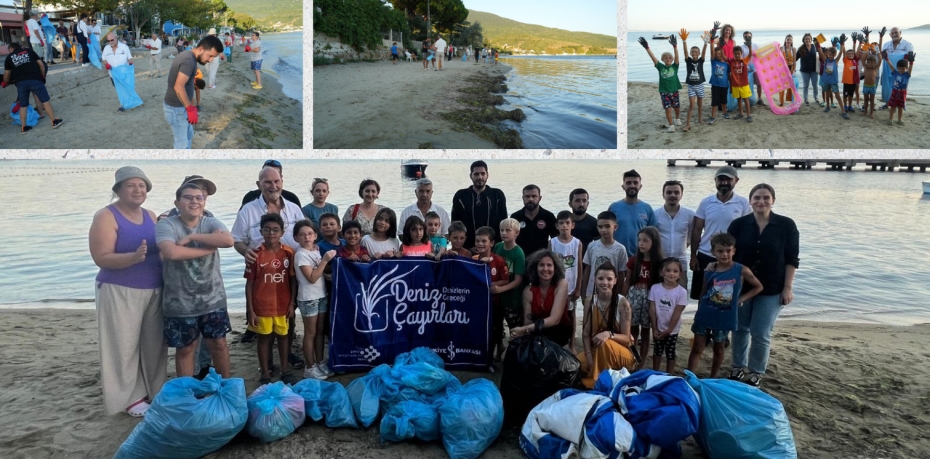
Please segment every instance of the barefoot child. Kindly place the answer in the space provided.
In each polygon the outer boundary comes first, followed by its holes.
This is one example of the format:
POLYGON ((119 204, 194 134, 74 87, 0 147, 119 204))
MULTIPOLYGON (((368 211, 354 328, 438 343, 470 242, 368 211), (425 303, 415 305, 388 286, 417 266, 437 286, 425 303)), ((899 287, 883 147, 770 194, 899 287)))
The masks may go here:
POLYGON ((472 251, 464 247, 465 242, 467 238, 467 229, 461 221, 453 221, 449 227, 449 242, 451 245, 450 251, 458 255, 468 257, 472 256, 472 251))
POLYGON ((648 43, 645 38, 640 37, 639 42, 648 53, 659 73, 659 91, 663 106, 668 122, 668 128, 666 132, 675 132, 675 125, 681 125, 680 116, 680 110, 679 91, 681 88, 681 83, 678 77, 679 61, 676 36, 674 34, 668 38, 674 49, 674 60, 672 53, 666 52, 662 53, 660 62, 656 58, 650 49, 648 43), (674 110, 674 119, 672 116, 672 110, 674 110))
POLYGON ((879 60, 875 55, 870 55, 865 58, 865 68, 863 74, 864 78, 862 91, 865 101, 862 115, 874 118, 875 100, 875 96, 877 91, 879 60))
POLYGON ((750 98, 752 94, 748 78, 749 74, 749 64, 753 52, 751 46, 748 50, 749 55, 745 57, 742 56, 742 47, 734 45, 733 50, 734 58, 728 61, 730 68, 730 84, 732 96, 737 100, 739 112, 733 119, 735 120, 743 118, 744 107, 747 122, 753 122, 750 109, 750 98))
POLYGON ((304 378, 325 380, 332 374, 323 356, 324 338, 324 329, 328 323, 328 309, 329 301, 323 277, 324 271, 336 254, 336 250, 330 250, 322 254, 316 244, 317 233, 312 222, 307 219, 296 222, 294 229, 294 238, 301 245, 295 254, 296 271, 298 284, 297 304, 301 314, 305 333, 303 339, 303 351, 307 365, 303 374, 304 378))
POLYGON ((825 106, 824 113, 829 112, 834 102, 833 98, 835 93, 838 100, 840 96, 838 84, 839 80, 838 75, 839 71, 836 59, 836 50, 835 46, 840 41, 835 38, 834 47, 823 50, 818 42, 815 42, 819 57, 823 63, 823 73, 820 80, 823 91, 825 106))
POLYGON ((886 51, 882 51, 882 55, 884 59, 892 69, 891 74, 893 81, 893 86, 892 93, 888 101, 889 115, 888 125, 892 125, 895 111, 897 111, 898 115, 897 124, 903 126, 902 116, 904 111, 908 84, 911 76, 916 53, 912 51, 908 52, 906 58, 899 60, 896 64, 896 68, 889 59, 886 51))
POLYGON ((735 238, 727 233, 717 233, 711 239, 711 246, 716 262, 709 264, 705 273, 699 302, 692 329, 694 340, 689 357, 688 370, 694 372, 699 364, 708 340, 713 341, 713 357, 710 377, 715 379, 723 360, 728 332, 737 329, 738 309, 746 300, 753 298, 764 288, 749 268, 733 261, 735 250, 735 238), (744 284, 751 288, 744 289, 744 284))
POLYGON ((504 259, 509 277, 509 282, 502 286, 491 286, 491 294, 501 294, 501 308, 509 329, 517 328, 523 324, 523 298, 522 284, 525 271, 525 255, 523 251, 516 243, 516 239, 519 234, 520 224, 516 219, 506 218, 499 224, 501 241, 494 245, 492 252, 504 259))
POLYGON ((424 256, 431 254, 432 250, 429 237, 426 233, 426 225, 420 218, 415 216, 407 219, 404 226, 401 239, 401 253, 405 256, 424 256))
POLYGON ((649 291, 649 304, 651 324, 655 341, 653 353, 653 369, 659 371, 662 355, 666 357, 665 373, 672 373, 676 365, 676 347, 681 326, 680 317, 688 302, 688 291, 678 283, 683 270, 683 266, 680 260, 671 256, 663 260, 660 266, 661 283, 654 284, 649 291))
POLYGON ((572 331, 568 349, 574 353, 576 321, 575 307, 576 301, 580 295, 581 285, 581 277, 579 273, 579 265, 582 259, 581 244, 580 240, 572 236, 571 232, 574 228, 574 222, 571 211, 562 211, 558 213, 556 227, 559 232, 558 236, 549 241, 549 249, 560 257, 564 267, 565 277, 567 281, 569 299, 567 309, 572 331))
MULTIPOLYGON (((491 287, 500 288, 510 283, 510 277, 505 260, 492 252, 495 233, 492 227, 483 226, 476 230, 475 242, 477 254, 472 257, 489 265, 491 274, 491 287)), ((504 317, 501 302, 501 293, 492 293, 492 310, 491 355, 495 355, 495 361, 500 361, 504 350, 503 343, 504 332, 503 327, 504 317)))
MULTIPOLYGON (((689 103, 689 108, 684 131, 686 132, 690 130, 692 113, 693 115, 696 102, 697 106, 697 120, 699 124, 704 124, 702 117, 702 103, 704 96, 704 86, 705 78, 703 70, 707 48, 710 40, 710 36, 706 34, 701 36, 704 41, 704 45, 699 54, 699 50, 696 46, 689 48, 690 56, 685 59, 687 76, 686 81, 688 89, 689 103)), ((680 32, 680 37, 682 38, 683 50, 688 50, 686 39, 690 35, 684 27, 680 32)))
MULTIPOLYGON (((628 260, 626 278, 624 285, 625 295, 631 305, 632 311, 631 331, 632 335, 639 343, 641 357, 645 359, 649 350, 651 324, 648 295, 652 285, 660 282, 659 273, 659 264, 663 257, 661 247, 661 236, 655 227, 648 226, 639 231, 637 238, 637 254, 628 260)), ((641 361, 638 367, 644 366, 641 361)))
POLYGON ((708 124, 713 124, 716 119, 718 106, 724 119, 731 118, 727 112, 727 95, 729 91, 729 76, 730 68, 725 56, 723 49, 718 47, 714 49, 714 57, 711 62, 712 66, 712 76, 710 80, 712 93, 712 105, 711 116, 708 121, 708 124))
POLYGON ((350 220, 345 223, 343 233, 346 243, 337 249, 337 256, 356 262, 367 262, 371 261, 371 257, 367 249, 361 245, 362 236, 361 225, 358 221, 350 220))

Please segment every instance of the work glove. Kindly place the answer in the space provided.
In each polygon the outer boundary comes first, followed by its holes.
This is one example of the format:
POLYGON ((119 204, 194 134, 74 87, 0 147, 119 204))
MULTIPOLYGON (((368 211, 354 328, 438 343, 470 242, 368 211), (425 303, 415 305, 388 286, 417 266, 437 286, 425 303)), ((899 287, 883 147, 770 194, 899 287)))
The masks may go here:
POLYGON ((5 88, 9 85, 6 81, 2 81, 1 83, 0 81, 0 89, 4 89, 5 88))
POLYGON ((644 37, 640 37, 638 40, 639 43, 643 48, 648 50, 649 49, 649 45, 647 41, 644 37))
POLYGON ((839 38, 839 40, 840 44, 845 45, 846 42, 848 37, 847 37, 845 33, 843 33, 839 38))
POLYGON ((111 70, 112 68, 112 66, 108 63, 106 63, 105 66, 107 70, 111 70))
POLYGON ((674 47, 677 47, 677 39, 676 35, 672 34, 669 38, 669 40, 670 44, 674 47))
POLYGON ((880 37, 883 37, 887 31, 887 29, 886 27, 882 27, 882 28, 879 32, 880 37))
POLYGON ((868 36, 870 33, 871 32, 867 26, 861 29, 862 33, 866 36, 868 36))
POLYGON ((916 53, 913 51, 911 51, 907 53, 906 59, 911 63, 912 63, 915 61, 916 53))
POLYGON ((251 52, 251 47, 247 45, 246 47, 245 45, 245 52, 251 52))
POLYGON ((193 105, 186 106, 186 108, 189 124, 197 124, 199 120, 199 115, 197 107, 193 105))
POLYGON ((679 33, 679 35, 683 41, 686 41, 690 34, 689 34, 685 28, 682 28, 679 33))

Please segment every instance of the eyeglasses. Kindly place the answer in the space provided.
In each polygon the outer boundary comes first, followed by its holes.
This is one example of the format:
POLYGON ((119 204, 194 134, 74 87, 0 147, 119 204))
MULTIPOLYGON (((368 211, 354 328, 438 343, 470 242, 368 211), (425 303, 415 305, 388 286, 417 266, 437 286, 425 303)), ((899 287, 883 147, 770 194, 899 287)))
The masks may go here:
POLYGON ((276 160, 270 159, 272 160, 266 160, 263 165, 263 166, 282 167, 281 163, 277 160, 276 160))
POLYGON ((197 202, 203 202, 205 201, 205 197, 201 195, 196 196, 194 195, 182 195, 181 198, 187 201, 192 202, 196 201, 197 202))
POLYGON ((265 227, 261 228, 261 230, 262 234, 263 233, 275 234, 283 232, 283 228, 273 227, 265 227))

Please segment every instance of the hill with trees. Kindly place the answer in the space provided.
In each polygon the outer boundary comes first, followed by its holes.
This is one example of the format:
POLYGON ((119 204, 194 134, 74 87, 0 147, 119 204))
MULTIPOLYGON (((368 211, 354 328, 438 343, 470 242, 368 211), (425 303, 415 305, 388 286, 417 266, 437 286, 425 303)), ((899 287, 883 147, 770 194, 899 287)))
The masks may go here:
POLYGON ((923 30, 930 29, 930 24, 926 24, 921 26, 915 27, 913 27, 907 30, 923 30))
POLYGON ((519 54, 560 54, 564 53, 589 54, 615 54, 617 50, 617 40, 615 36, 583 32, 577 32, 531 24, 523 23, 484 12, 469 10, 467 21, 472 24, 479 23, 482 28, 485 43, 504 51, 509 51, 519 54))
POLYGON ((279 29, 285 26, 303 27, 303 5, 301 0, 225 0, 226 5, 236 13, 244 13, 254 18, 258 27, 264 30, 279 29))

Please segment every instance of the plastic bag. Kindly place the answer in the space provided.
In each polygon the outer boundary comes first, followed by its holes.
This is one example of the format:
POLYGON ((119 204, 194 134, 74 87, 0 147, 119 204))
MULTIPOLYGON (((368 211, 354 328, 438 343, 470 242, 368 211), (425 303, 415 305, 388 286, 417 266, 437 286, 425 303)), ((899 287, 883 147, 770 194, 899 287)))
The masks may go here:
POLYGON ((501 391, 504 401, 504 408, 507 425, 522 425, 531 409, 542 401, 560 390, 570 388, 580 388, 580 363, 572 353, 540 334, 534 334, 512 340, 507 350, 503 366, 503 373, 501 381, 501 391))
POLYGON ((218 450, 239 433, 246 424, 248 413, 244 382, 241 378, 223 379, 211 368, 209 374, 201 381, 188 377, 182 377, 167 381, 153 400, 144 418, 135 428, 116 453, 114 459, 153 458, 197 458, 218 450))
POLYGON ((396 383, 413 389, 424 394, 432 394, 437 392, 446 386, 447 382, 452 376, 450 373, 427 362, 423 361, 407 365, 399 365, 392 369, 391 374, 396 383))
POLYGON ((346 388, 356 418, 363 428, 369 428, 377 419, 380 414, 380 410, 381 398, 384 391, 384 376, 390 378, 390 374, 391 368, 385 364, 381 364, 373 369, 366 375, 352 381, 346 388))
POLYGON ((382 441, 400 442, 412 438, 417 438, 424 441, 432 441, 439 438, 439 415, 435 406, 417 401, 405 401, 392 406, 385 414, 381 421, 380 432, 382 441))
POLYGON ((497 387, 488 379, 478 378, 470 381, 463 385, 461 389, 445 398, 439 403, 440 431, 445 448, 451 459, 474 459, 481 455, 484 451, 498 436, 502 427, 504 414, 501 395, 497 387))
POLYGON ((275 383, 263 385, 254 391, 248 398, 248 420, 247 429, 249 434, 260 439, 264 443, 272 442, 285 437, 290 434, 306 420, 304 398, 293 391, 281 381, 275 383))
POLYGON ((293 391, 304 398, 306 416, 315 421, 319 421, 325 418, 326 427, 339 428, 345 427, 358 428, 353 409, 346 390, 341 384, 313 379, 304 379, 293 386, 293 391))
POLYGON ((408 365, 420 362, 426 362, 439 369, 444 369, 444 360, 427 347, 418 347, 409 352, 399 354, 395 359, 394 364, 395 367, 402 365, 408 365))
POLYGON ((742 459, 797 459, 796 447, 788 418, 781 403, 777 400, 759 389, 740 382, 723 379, 708 379, 700 380, 691 372, 685 371, 687 383, 699 393, 701 404, 701 419, 698 442, 711 459, 737 458, 742 459))
POLYGON ((135 90, 134 69, 134 65, 122 65, 111 68, 110 75, 113 80, 114 84, 121 107, 127 110, 140 106, 144 103, 135 90))
MULTIPOLYGON (((27 120, 26 122, 27 126, 34 127, 38 124, 39 119, 39 115, 35 109, 31 105, 27 107, 27 120)), ((18 102, 14 102, 11 107, 10 115, 13 119, 13 125, 22 125, 20 120, 18 102)))

